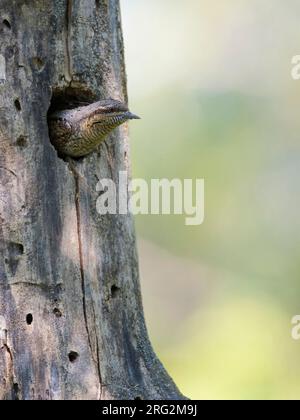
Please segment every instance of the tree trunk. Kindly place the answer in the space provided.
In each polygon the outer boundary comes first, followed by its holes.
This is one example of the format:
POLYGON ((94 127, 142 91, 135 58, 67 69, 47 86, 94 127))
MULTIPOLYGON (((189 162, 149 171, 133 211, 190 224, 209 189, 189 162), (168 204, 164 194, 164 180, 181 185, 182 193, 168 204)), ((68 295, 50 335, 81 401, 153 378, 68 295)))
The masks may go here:
POLYGON ((99 215, 96 210, 96 185, 99 179, 111 177, 117 184, 119 171, 129 171, 129 153, 126 127, 118 128, 93 154, 74 162, 75 172, 59 157, 48 138, 47 112, 77 102, 91 102, 97 99, 113 98, 126 101, 126 87, 120 13, 118 0, 1 0, 0 11, 0 236, 0 399, 180 399, 182 396, 154 354, 148 339, 142 308, 133 218, 129 215, 99 215))

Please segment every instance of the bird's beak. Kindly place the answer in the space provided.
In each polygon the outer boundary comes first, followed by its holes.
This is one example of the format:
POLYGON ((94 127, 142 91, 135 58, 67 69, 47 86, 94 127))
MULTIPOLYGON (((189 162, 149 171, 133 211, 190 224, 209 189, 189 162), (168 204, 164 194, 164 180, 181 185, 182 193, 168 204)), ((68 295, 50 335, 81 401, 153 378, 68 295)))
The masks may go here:
POLYGON ((140 117, 130 112, 129 113, 128 111, 127 116, 129 120, 134 119, 142 119, 140 117))

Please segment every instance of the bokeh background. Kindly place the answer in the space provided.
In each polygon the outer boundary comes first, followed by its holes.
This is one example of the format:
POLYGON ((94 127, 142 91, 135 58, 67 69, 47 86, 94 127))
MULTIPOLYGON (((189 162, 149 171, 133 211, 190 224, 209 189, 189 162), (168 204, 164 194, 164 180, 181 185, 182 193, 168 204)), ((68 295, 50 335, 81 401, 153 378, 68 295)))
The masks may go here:
POLYGON ((131 109, 144 118, 131 126, 131 145, 134 177, 150 178, 206 178, 206 220, 201 227, 186 227, 182 216, 137 216, 136 221, 138 234, 143 294, 147 323, 154 348, 179 387, 188 397, 198 399, 300 399, 300 343, 291 339, 291 318, 300 312, 300 213, 300 117, 300 83, 291 78, 291 58, 300 53, 300 4, 298 0, 121 0, 131 109))

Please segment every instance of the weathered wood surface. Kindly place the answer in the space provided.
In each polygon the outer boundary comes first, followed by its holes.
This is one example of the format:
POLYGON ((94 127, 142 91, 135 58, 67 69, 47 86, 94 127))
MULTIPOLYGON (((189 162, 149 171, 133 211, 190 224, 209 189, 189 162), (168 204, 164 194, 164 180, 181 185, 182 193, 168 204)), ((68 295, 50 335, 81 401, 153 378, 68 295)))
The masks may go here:
POLYGON ((126 127, 121 127, 93 154, 73 164, 82 177, 76 178, 65 162, 59 158, 49 141, 47 121, 47 114, 51 101, 54 108, 61 105, 63 91, 66 101, 102 99, 109 97, 127 101, 119 1, 113 0, 0 0, 0 274, 0 399, 129 399, 138 398, 153 399, 182 397, 153 352, 148 339, 143 315, 133 220, 131 216, 99 216, 96 211, 96 185, 99 178, 111 178, 117 181, 119 170, 129 170, 129 156, 126 127))

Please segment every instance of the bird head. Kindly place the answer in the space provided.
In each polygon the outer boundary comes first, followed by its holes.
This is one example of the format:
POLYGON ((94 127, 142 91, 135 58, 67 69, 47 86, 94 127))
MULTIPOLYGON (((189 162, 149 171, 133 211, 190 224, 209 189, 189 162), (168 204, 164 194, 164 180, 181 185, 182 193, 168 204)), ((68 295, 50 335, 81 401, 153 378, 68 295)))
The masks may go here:
POLYGON ((95 128, 100 131, 108 133, 115 128, 129 120, 136 119, 140 119, 138 116, 130 112, 127 105, 119 101, 110 99, 94 103, 90 105, 78 109, 78 117, 80 114, 80 122, 84 125, 89 129, 95 128))

